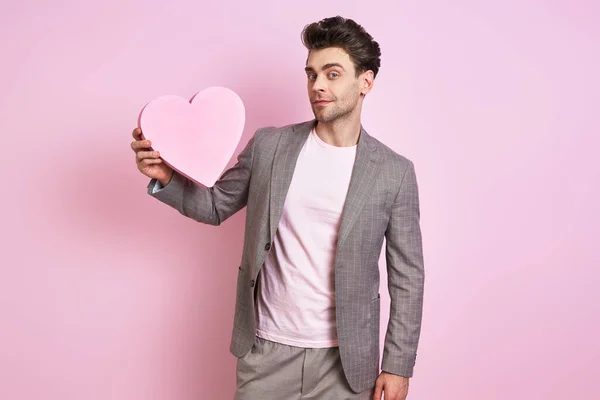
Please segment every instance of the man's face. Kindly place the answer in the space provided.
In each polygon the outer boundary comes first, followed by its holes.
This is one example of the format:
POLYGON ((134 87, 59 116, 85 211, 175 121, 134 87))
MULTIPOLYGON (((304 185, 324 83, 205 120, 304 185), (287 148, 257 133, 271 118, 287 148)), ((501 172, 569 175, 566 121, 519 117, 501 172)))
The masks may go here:
POLYGON ((315 117, 319 122, 327 123, 349 115, 361 104, 361 93, 365 93, 365 72, 356 77, 355 68, 348 53, 340 48, 333 47, 310 51, 306 68, 308 94, 315 117))

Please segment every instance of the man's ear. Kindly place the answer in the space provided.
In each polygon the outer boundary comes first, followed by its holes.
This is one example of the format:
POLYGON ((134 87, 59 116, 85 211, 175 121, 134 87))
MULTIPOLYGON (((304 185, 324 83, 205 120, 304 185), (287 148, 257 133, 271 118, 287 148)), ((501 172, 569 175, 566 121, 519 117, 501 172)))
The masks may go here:
POLYGON ((374 83, 374 74, 372 70, 369 70, 362 73, 359 78, 360 80, 361 89, 360 94, 364 96, 365 95, 370 92, 373 87, 374 83))

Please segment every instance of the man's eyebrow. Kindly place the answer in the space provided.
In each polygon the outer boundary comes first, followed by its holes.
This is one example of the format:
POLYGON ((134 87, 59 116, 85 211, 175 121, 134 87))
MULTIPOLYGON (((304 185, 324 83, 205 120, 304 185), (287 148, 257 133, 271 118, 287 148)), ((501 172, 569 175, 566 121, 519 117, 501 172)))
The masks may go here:
MULTIPOLYGON (((344 68, 341 64, 337 63, 330 63, 323 65, 321 68, 321 70, 325 70, 334 67, 338 67, 342 69, 342 70, 346 70, 344 68)), ((313 72, 315 71, 314 68, 310 67, 307 66, 305 69, 306 72, 313 72)))

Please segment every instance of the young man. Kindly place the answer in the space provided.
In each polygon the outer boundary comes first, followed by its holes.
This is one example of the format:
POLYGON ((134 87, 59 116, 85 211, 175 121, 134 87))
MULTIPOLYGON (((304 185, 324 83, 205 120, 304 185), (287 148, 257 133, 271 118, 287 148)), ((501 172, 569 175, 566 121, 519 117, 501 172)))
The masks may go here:
POLYGON ((335 16, 306 26, 301 37, 308 51, 306 70, 308 93, 315 119, 281 128, 270 127, 258 130, 238 157, 237 164, 225 172, 212 188, 198 185, 167 166, 138 129, 134 130, 132 145, 139 171, 151 178, 147 193, 201 223, 218 225, 247 205, 243 257, 239 268, 233 331, 230 350, 238 358, 236 399, 380 399, 384 391, 386 400, 406 399, 409 378, 413 372, 421 323, 424 277, 418 191, 413 163, 370 136, 362 126, 360 116, 365 95, 372 89, 380 64, 380 47, 363 28, 351 20, 335 16), (379 370, 379 340, 380 306, 378 261, 384 238, 391 305, 380 375, 379 370))

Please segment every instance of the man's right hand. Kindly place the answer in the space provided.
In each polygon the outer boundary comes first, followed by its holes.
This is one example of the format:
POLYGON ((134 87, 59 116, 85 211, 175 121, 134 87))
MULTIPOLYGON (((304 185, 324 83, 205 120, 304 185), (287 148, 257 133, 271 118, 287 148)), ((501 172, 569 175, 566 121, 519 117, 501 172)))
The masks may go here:
POLYGON ((140 128, 137 128, 133 130, 132 134, 135 140, 131 143, 131 147, 136 154, 136 163, 139 171, 150 178, 157 179, 164 187, 169 183, 173 175, 173 169, 163 162, 158 151, 154 151, 149 140, 145 139, 140 128))

